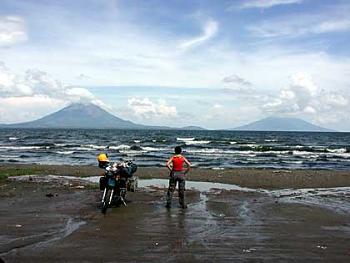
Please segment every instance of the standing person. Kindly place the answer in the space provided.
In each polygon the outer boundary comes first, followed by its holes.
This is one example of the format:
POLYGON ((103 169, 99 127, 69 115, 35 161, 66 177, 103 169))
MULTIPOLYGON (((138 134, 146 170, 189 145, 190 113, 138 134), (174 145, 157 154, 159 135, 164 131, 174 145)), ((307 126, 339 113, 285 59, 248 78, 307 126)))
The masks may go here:
POLYGON ((171 202, 174 191, 178 182, 179 201, 181 208, 187 208, 185 201, 185 179, 186 175, 190 169, 191 163, 181 154, 182 150, 180 146, 175 146, 175 154, 167 161, 166 165, 170 172, 169 187, 167 193, 167 200, 166 207, 169 208, 171 207, 171 202), (185 163, 186 168, 183 167, 185 163))

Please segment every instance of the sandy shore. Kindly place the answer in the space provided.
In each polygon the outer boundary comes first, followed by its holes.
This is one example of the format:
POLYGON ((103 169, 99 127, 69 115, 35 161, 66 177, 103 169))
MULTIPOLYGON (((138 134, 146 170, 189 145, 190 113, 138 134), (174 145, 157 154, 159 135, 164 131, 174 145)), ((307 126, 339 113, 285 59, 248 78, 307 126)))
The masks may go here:
MULTIPOLYGON (((173 201, 173 209, 167 210, 164 206, 166 189, 157 187, 143 188, 134 193, 128 192, 128 207, 114 207, 108 210, 105 216, 100 211, 100 191, 79 180, 58 179, 54 181, 39 181, 51 174, 88 176, 99 174, 101 170, 89 167, 49 166, 0 166, 0 173, 17 174, 26 170, 34 174, 44 174, 37 177, 27 177, 23 181, 1 180, 0 188, 0 261, 11 262, 229 262, 238 261, 261 262, 313 262, 317 261, 334 262, 350 262, 350 188, 336 188, 331 191, 307 190, 304 195, 275 188, 322 187, 349 186, 349 173, 329 171, 285 171, 238 169, 218 171, 194 169, 188 177, 192 180, 211 181, 237 184, 253 189, 243 190, 225 190, 215 189, 206 193, 191 189, 186 191, 186 198, 189 205, 186 211, 177 207, 177 196, 173 201), (253 190, 262 187, 272 190, 253 190)), ((167 170, 151 168, 140 168, 137 173, 142 178, 167 178, 167 170)))
MULTIPOLYGON (((227 169, 223 170, 201 169, 192 169, 188 176, 188 180, 215 182, 221 183, 236 184, 244 187, 277 189, 280 188, 303 188, 326 187, 333 187, 350 186, 350 171, 318 170, 287 170, 265 169, 227 169)), ((80 166, 58 165, 41 165, 19 164, 2 164, 0 167, 0 174, 16 175, 29 174, 50 174, 76 176, 94 176, 102 174, 102 170, 95 166, 80 166)), ((139 167, 137 173, 138 177, 146 179, 153 178, 168 178, 168 171, 164 168, 147 168, 139 167)))

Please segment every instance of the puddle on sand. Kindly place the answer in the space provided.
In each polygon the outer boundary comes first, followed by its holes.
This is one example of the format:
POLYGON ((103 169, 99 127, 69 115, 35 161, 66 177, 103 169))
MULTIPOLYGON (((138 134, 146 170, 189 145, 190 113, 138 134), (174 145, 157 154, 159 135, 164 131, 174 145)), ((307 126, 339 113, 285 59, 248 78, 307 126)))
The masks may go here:
MULTIPOLYGON (((208 192, 212 189, 228 190, 232 190, 248 192, 254 191, 255 192, 258 190, 237 186, 238 185, 228 184, 217 183, 209 182, 188 181, 188 179, 186 182, 186 189, 191 189, 196 190, 202 192, 208 192)), ((140 188, 141 187, 145 187, 146 188, 152 186, 162 188, 167 188, 169 183, 169 180, 165 179, 145 179, 143 180, 139 180, 138 184, 140 188)))
POLYGON ((282 201, 287 202, 298 203, 302 204, 315 205, 327 208, 328 209, 338 211, 336 212, 350 213, 350 187, 337 187, 333 188, 315 188, 293 189, 285 189, 270 191, 265 191, 265 192, 282 201))

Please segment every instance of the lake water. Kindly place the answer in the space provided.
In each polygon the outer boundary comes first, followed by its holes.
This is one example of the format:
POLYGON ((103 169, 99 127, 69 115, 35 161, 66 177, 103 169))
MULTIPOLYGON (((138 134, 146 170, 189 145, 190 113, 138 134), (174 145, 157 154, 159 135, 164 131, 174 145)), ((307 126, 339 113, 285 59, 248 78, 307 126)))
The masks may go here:
POLYGON ((0 129, 0 162, 6 163, 10 162, 47 164, 96 165, 96 156, 101 152, 107 152, 112 161, 125 160, 133 160, 140 166, 164 166, 167 159, 173 152, 173 148, 177 145, 182 146, 186 157, 197 167, 219 169, 235 167, 241 167, 305 169, 311 168, 318 169, 335 169, 350 170, 350 133, 318 133, 296 132, 258 132, 236 131, 198 131, 154 130, 100 130, 32 129, 0 129))

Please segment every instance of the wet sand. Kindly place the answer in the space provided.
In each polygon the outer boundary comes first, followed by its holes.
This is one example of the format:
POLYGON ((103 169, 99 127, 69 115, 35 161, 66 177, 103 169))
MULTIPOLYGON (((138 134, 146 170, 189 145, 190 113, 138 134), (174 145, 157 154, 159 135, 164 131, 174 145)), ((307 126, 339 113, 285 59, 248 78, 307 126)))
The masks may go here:
MULTIPOLYGON (((3 181, 0 186, 0 258, 6 262, 230 262, 234 261, 265 262, 312 262, 316 261, 335 262, 350 262, 350 193, 348 188, 341 190, 339 194, 330 193, 318 195, 318 203, 309 202, 318 190, 308 190, 311 199, 295 193, 282 190, 264 191, 253 188, 264 188, 257 184, 265 178, 264 172, 257 170, 243 170, 236 177, 248 176, 252 173, 257 178, 254 185, 253 175, 250 181, 241 178, 241 186, 249 187, 254 186, 246 191, 213 189, 210 193, 187 189, 186 196, 189 207, 185 210, 177 208, 177 196, 173 201, 173 207, 168 211, 164 206, 166 189, 157 187, 143 188, 134 193, 128 192, 128 207, 115 207, 108 210, 106 215, 101 214, 99 207, 100 191, 85 181, 64 179, 41 181, 35 177, 27 177, 22 181, 3 181), (338 210, 334 207, 322 205, 324 201, 336 205, 338 200, 345 208, 338 210)), ((336 186, 349 186, 347 172, 340 172, 335 177, 340 179, 335 182, 327 178, 327 174, 321 171, 319 188, 323 185, 336 186)), ((207 178, 194 170, 189 179, 212 180, 212 175, 227 181, 228 175, 209 170, 207 178)), ((281 178, 275 182, 271 179, 266 185, 276 188, 282 188, 283 177, 291 176, 295 172, 280 172, 271 174, 281 178)), ((307 171, 304 187, 314 187, 318 172, 307 171)), ((138 173, 140 177, 149 178, 159 169, 139 169, 138 173)), ((301 182, 296 175, 292 181, 297 185, 301 182)), ((87 171, 85 175, 96 175, 94 171, 87 171)))
MULTIPOLYGON (((245 169, 241 168, 220 170, 193 168, 188 175, 188 180, 213 182, 233 184, 239 185, 244 187, 257 188, 279 189, 284 188, 302 188, 325 187, 333 187, 350 186, 350 171, 320 170, 289 170, 267 169, 245 169)), ((58 175, 79 176, 83 177, 100 175, 102 170, 95 166, 80 166, 58 165, 13 164, 0 164, 0 174, 20 175, 23 174, 51 174, 58 175)), ((158 178, 167 179, 169 174, 166 168, 151 168, 139 167, 137 174, 141 179, 158 178)))

